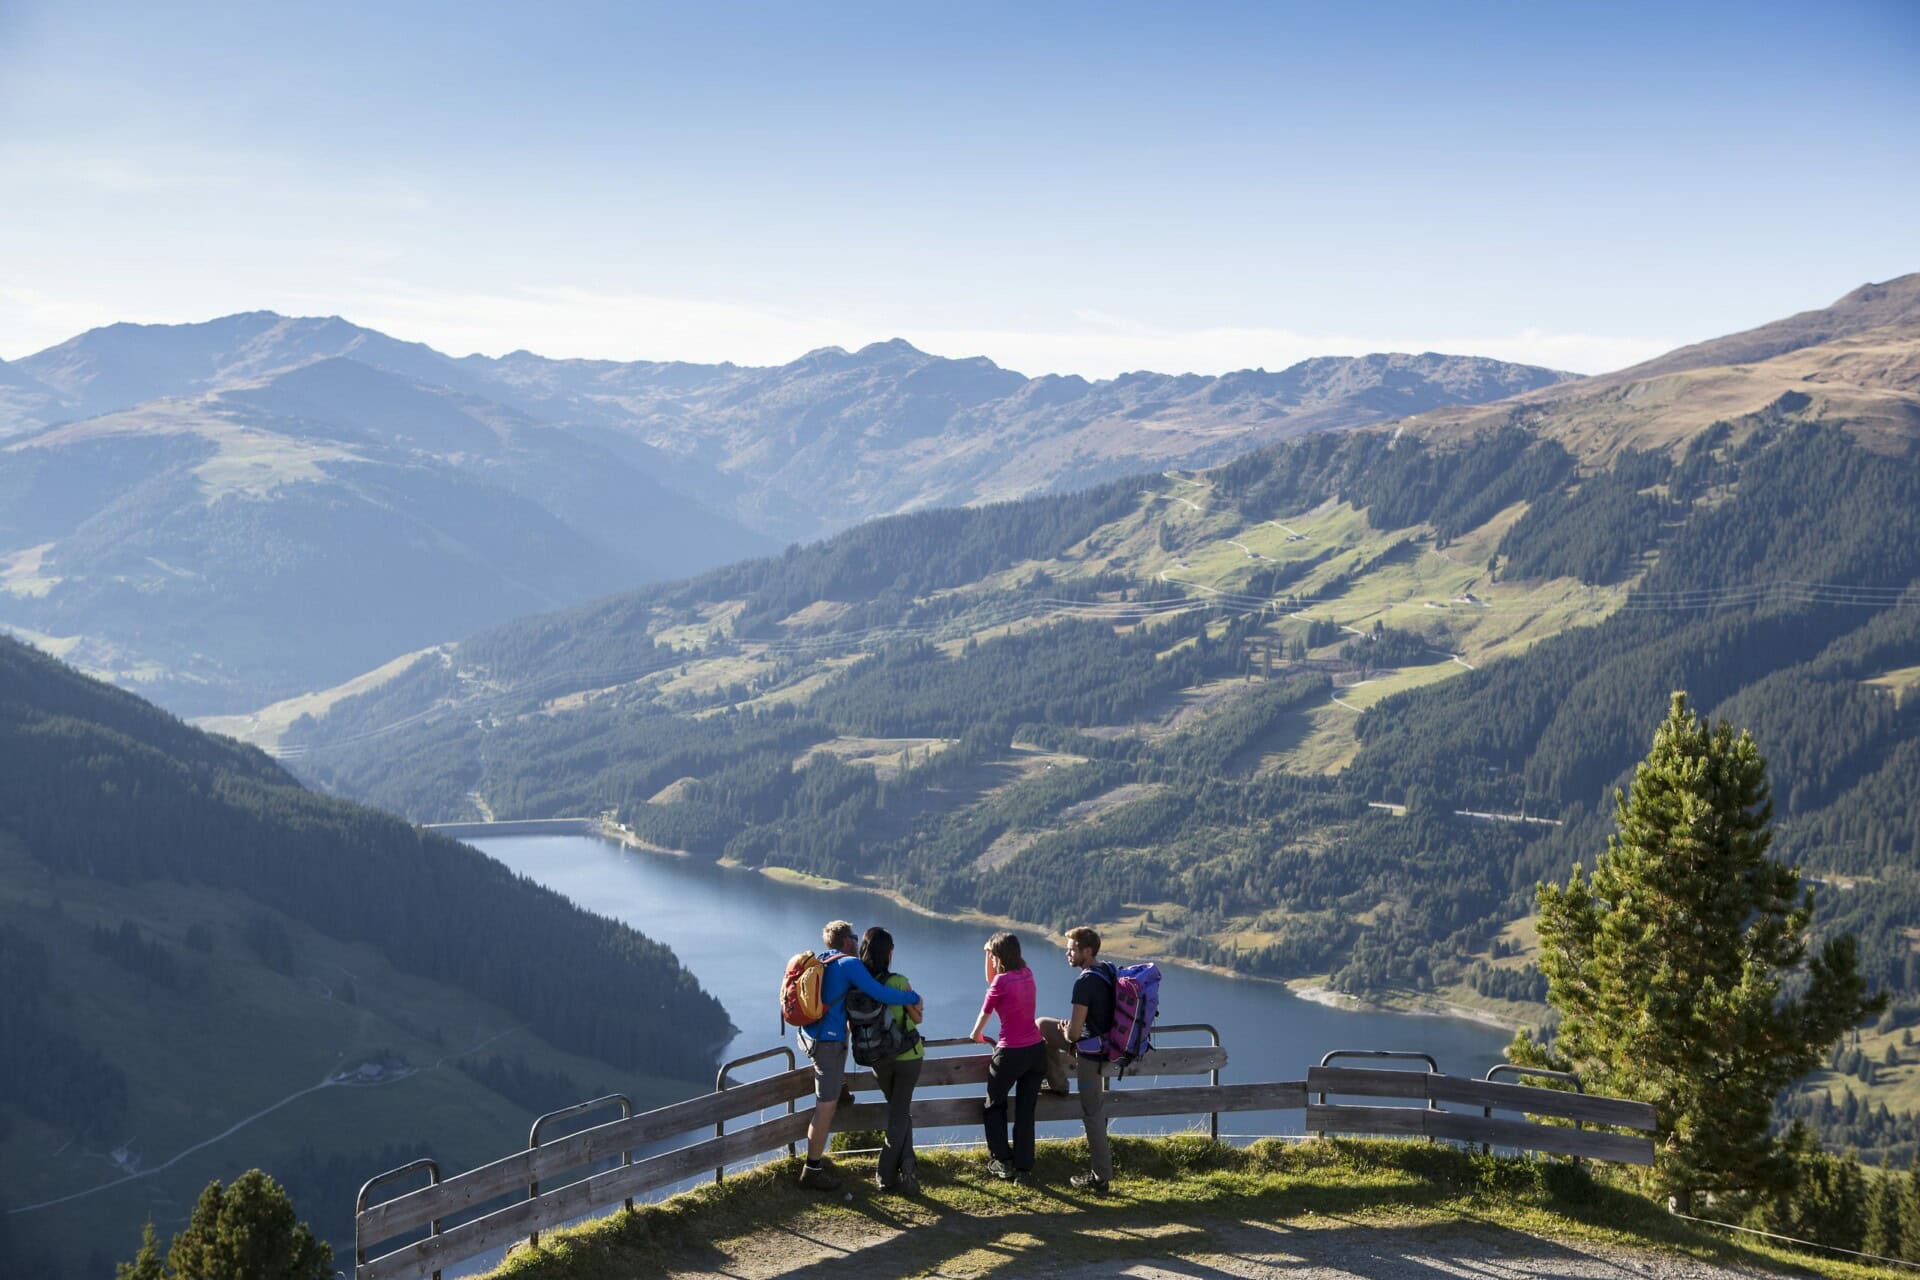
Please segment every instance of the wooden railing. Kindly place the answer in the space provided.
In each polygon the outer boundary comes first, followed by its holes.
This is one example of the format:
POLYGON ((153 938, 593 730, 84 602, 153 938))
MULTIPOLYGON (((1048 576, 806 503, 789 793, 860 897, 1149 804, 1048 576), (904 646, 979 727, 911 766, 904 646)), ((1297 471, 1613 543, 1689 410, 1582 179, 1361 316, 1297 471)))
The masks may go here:
POLYGON ((1310 1069, 1304 1087, 1320 1100, 1306 1105, 1307 1132, 1430 1137, 1546 1153, 1645 1165, 1653 1164, 1653 1139, 1642 1135, 1657 1128, 1655 1109, 1649 1104, 1545 1088, 1447 1076, 1439 1073, 1322 1066, 1310 1069), (1495 1109, 1551 1119, 1623 1127, 1641 1132, 1627 1135, 1493 1116, 1495 1109), (1326 1098, 1332 1094, 1423 1102, 1422 1107, 1327 1104, 1326 1098), (1480 1108, 1478 1113, 1442 1110, 1444 1102, 1480 1108))
MULTIPOLYGON (((372 1178, 362 1189, 356 1205, 354 1280, 411 1280, 642 1195, 804 1140, 811 1111, 791 1109, 814 1089, 811 1066, 799 1066, 750 1082, 729 1085, 724 1067, 716 1092, 556 1138, 445 1179, 431 1161, 418 1161, 372 1178), (370 1192, 424 1171, 432 1183, 370 1205, 370 1192), (715 1135, 651 1156, 635 1153, 657 1143, 710 1129, 715 1135), (557 1185, 559 1177, 613 1159, 624 1163, 557 1185), (727 1132, 726 1122, 749 1117, 754 1123, 727 1132), (759 1114, 781 1106, 788 1110, 767 1120, 759 1114)), ((1651 1163, 1651 1139, 1491 1117, 1492 1109, 1649 1131, 1655 1126, 1651 1106, 1555 1090, 1450 1077, 1434 1072, 1315 1067, 1304 1080, 1219 1085, 1227 1051, 1216 1045, 1157 1048, 1127 1071, 1129 1077, 1210 1075, 1209 1085, 1109 1089, 1104 1112, 1110 1118, 1213 1114, 1224 1112, 1305 1110, 1308 1132, 1408 1134, 1610 1160, 1651 1163), (1326 1104, 1330 1094, 1421 1101, 1424 1108, 1326 1104), (1441 1110, 1447 1101, 1481 1108, 1479 1115, 1441 1110)), ((918 1128, 973 1126, 981 1122, 981 1098, 975 1096, 917 1097, 911 1112, 918 1128)), ((990 1054, 927 1057, 920 1079, 920 1089, 984 1084, 990 1054)), ((859 1101, 838 1108, 834 1131, 884 1129, 886 1104, 859 1101)), ((1042 1093, 1036 1114, 1040 1121, 1079 1120, 1078 1100, 1042 1093)), ((853 1071, 846 1082, 856 1095, 878 1091, 872 1071, 853 1071)))

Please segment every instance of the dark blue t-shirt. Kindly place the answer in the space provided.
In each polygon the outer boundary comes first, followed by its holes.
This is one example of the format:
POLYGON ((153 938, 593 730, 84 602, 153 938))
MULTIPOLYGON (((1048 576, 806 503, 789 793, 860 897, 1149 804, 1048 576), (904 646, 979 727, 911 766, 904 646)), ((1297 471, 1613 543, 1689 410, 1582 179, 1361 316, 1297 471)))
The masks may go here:
POLYGON ((1081 1039, 1076 1046, 1084 1054, 1093 1055, 1090 1042, 1104 1037, 1112 1026, 1116 970, 1111 964, 1100 962, 1094 968, 1083 970, 1073 985, 1071 1000, 1074 1005, 1084 1005, 1087 1010, 1081 1039))

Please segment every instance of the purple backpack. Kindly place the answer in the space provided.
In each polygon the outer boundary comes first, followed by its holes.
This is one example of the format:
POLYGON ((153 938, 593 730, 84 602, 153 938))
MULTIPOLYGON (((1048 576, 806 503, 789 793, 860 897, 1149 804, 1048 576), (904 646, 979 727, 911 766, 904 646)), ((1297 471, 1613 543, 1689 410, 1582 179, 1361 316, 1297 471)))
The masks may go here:
POLYGON ((1096 969, 1114 985, 1113 1019, 1105 1038, 1105 1055, 1108 1060, 1119 1063, 1123 1078, 1126 1067, 1151 1050, 1151 1032, 1158 1014, 1158 996, 1161 973, 1157 965, 1150 962, 1122 967, 1115 971, 1106 964, 1096 969))

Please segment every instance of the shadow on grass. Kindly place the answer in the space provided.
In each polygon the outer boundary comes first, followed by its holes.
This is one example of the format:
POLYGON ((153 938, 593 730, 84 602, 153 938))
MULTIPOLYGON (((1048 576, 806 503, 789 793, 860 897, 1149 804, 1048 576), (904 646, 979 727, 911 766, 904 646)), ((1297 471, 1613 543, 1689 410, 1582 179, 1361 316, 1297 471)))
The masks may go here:
POLYGON ((829 1195, 798 1188, 794 1161, 778 1162, 671 1200, 543 1238, 541 1247, 513 1252, 496 1275, 517 1280, 633 1280, 670 1274, 808 1280, 851 1274, 1031 1275, 1151 1259, 1160 1274, 1201 1278, 1333 1263, 1354 1275, 1422 1279, 1468 1275, 1563 1274, 1637 1276, 1637 1272, 1510 1224, 1530 1210, 1641 1244, 1675 1245, 1697 1255, 1777 1266, 1675 1222, 1644 1198, 1597 1181, 1575 1166, 1483 1157, 1449 1147, 1397 1142, 1260 1143, 1240 1150, 1197 1139, 1115 1139, 1115 1191, 1104 1199, 1073 1189, 1066 1179, 1084 1166, 1084 1143, 1043 1142, 1032 1185, 994 1182, 978 1156, 939 1153, 921 1158, 922 1195, 907 1197, 879 1192, 866 1180, 871 1160, 843 1161, 843 1188, 829 1195))

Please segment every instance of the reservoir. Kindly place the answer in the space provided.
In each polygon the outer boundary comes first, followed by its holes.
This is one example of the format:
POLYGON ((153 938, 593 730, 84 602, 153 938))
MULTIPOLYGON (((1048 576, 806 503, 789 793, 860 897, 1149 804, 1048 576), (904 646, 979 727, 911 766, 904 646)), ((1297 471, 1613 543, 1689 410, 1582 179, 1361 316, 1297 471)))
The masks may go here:
MULTIPOLYGON (((592 911, 610 916, 667 945, 726 1010, 738 1031, 723 1059, 796 1042, 792 1028, 781 1036, 776 992, 787 960, 800 950, 819 947, 821 924, 836 918, 887 928, 896 939, 895 968, 908 976, 927 1004, 923 1033, 932 1038, 965 1036, 983 997, 982 950, 989 928, 920 915, 879 894, 855 889, 821 890, 706 861, 630 850, 610 840, 587 835, 533 835, 467 839, 473 846, 592 911)), ((1159 1024, 1207 1023, 1217 1028, 1230 1055, 1223 1082, 1299 1079, 1329 1051, 1341 1049, 1417 1050, 1432 1054, 1445 1074, 1477 1077, 1503 1058, 1508 1032, 1466 1020, 1377 1011, 1337 1009, 1302 999, 1280 984, 1224 976, 1164 962, 1159 1024)), ((1066 964, 1059 940, 1022 933, 1023 950, 1038 982, 1040 1014, 1066 1017, 1074 971, 1066 964)), ((1303 1112, 1222 1115, 1223 1134, 1300 1134, 1303 1112)), ((1115 1123, 1118 1131, 1167 1131, 1194 1123, 1176 1116, 1115 1123)), ((1204 1034, 1162 1037, 1164 1044, 1205 1044, 1204 1034)), ((768 1069, 764 1063, 743 1073, 749 1078, 768 1069)), ((1206 1083, 1201 1077, 1163 1083, 1206 1083)))

